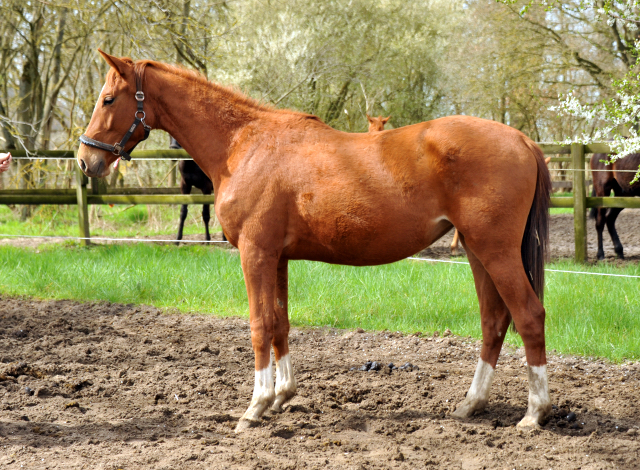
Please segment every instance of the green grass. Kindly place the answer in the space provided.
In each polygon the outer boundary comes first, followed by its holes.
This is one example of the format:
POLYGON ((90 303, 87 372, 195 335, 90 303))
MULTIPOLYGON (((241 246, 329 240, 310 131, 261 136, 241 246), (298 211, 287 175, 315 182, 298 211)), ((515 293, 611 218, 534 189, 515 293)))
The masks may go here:
MULTIPOLYGON (((92 236, 126 237, 167 235, 174 236, 177 231, 180 209, 180 205, 134 205, 130 206, 118 205, 111 207, 107 205, 89 206, 90 229, 92 236)), ((35 206, 32 216, 26 222, 20 221, 19 208, 12 209, 4 205, 0 205, 0 233, 12 235, 75 236, 79 235, 77 206, 61 206, 47 205, 35 206)), ((190 205, 184 229, 184 235, 204 234, 204 228, 201 216, 202 205, 190 205)), ((211 232, 219 231, 220 227, 215 222, 212 209, 212 220, 210 227, 211 232)))
MULTIPOLYGON (((39 250, 5 247, 0 247, 0 292, 15 296, 23 295, 46 299, 104 300, 123 303, 143 303, 186 312, 202 312, 220 315, 248 315, 247 299, 238 255, 223 250, 199 246, 179 247, 136 244, 84 248, 54 245, 39 250)), ((358 326, 368 329, 431 332, 448 328, 457 334, 479 338, 481 334, 477 300, 469 266, 407 261, 376 267, 353 267, 298 261, 290 263, 290 317, 293 324, 352 328, 358 326)), ((640 311, 639 280, 549 272, 547 276, 546 306, 547 310, 547 346, 560 352, 608 358, 615 361, 640 358, 640 311)), ((548 268, 640 275, 639 265, 622 268, 612 266, 580 267, 570 263, 556 263, 548 268)), ((522 344, 519 337, 509 332, 507 341, 516 345, 522 344)))

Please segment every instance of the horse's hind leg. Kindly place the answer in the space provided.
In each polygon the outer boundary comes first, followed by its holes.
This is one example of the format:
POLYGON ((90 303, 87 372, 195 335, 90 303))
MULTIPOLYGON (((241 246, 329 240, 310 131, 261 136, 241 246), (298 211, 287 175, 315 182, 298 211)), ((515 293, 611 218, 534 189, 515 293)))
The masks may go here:
POLYGON ((518 427, 536 427, 547 416, 551 409, 551 403, 548 388, 544 332, 545 310, 532 288, 523 266, 519 244, 513 243, 512 247, 507 240, 502 238, 496 240, 478 239, 472 240, 467 236, 465 248, 468 247, 483 265, 509 312, 524 343, 528 366, 529 390, 528 408, 525 417, 519 422, 518 427))
POLYGON ((618 258, 624 259, 623 248, 616 230, 615 225, 616 220, 623 208, 611 208, 608 213, 606 219, 606 223, 612 242, 614 246, 614 250, 618 258))
POLYGON ((278 412, 282 412, 282 405, 288 401, 295 395, 297 388, 289 352, 288 337, 289 333, 288 304, 288 260, 280 259, 278 266, 276 285, 276 292, 274 309, 275 311, 273 345, 276 363, 276 381, 275 390, 276 396, 271 410, 278 412))
POLYGON ((480 307, 483 343, 478 364, 469 390, 463 402, 457 406, 452 416, 456 418, 467 418, 477 411, 481 411, 487 405, 495 368, 506 332, 511 320, 511 316, 504 302, 500 296, 490 276, 480 262, 465 244, 464 237, 460 237, 467 254, 473 274, 480 307))

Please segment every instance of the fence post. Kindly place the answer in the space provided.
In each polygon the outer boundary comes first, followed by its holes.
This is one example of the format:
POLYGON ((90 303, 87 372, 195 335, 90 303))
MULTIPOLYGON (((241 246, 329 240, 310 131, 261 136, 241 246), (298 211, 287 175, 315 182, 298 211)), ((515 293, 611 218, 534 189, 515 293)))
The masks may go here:
POLYGON ((585 152, 584 145, 579 143, 572 143, 571 150, 573 174, 573 195, 575 250, 575 262, 584 264, 587 260, 587 238, 586 215, 586 200, 585 177, 585 152))
POLYGON ((90 245, 90 240, 87 239, 90 237, 87 195, 87 190, 88 178, 80 169, 78 165, 74 165, 76 173, 76 182, 77 200, 78 212, 79 232, 79 236, 86 239, 80 240, 81 245, 86 246, 90 245))

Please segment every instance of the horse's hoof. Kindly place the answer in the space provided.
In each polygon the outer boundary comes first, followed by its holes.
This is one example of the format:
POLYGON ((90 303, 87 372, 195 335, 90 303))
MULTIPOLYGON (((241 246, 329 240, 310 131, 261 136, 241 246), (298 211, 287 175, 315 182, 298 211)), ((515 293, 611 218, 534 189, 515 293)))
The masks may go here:
POLYGON ((251 428, 254 428, 260 426, 261 422, 256 420, 240 419, 235 429, 235 433, 240 433, 247 430, 251 428))
POLYGON ((523 430, 528 430, 530 431, 541 428, 537 420, 534 416, 526 416, 517 424, 517 428, 523 430))
POLYGON ((471 416, 471 415, 464 411, 459 409, 457 409, 453 412, 449 414, 451 418, 460 420, 465 419, 471 416))
POLYGON ((456 410, 449 414, 453 419, 466 419, 471 417, 475 413, 483 410, 487 406, 487 401, 483 400, 469 401, 466 398, 463 402, 456 406, 456 410))
POLYGON ((468 405, 463 402, 455 408, 457 409, 451 413, 450 412, 450 417, 456 419, 466 419, 472 416, 475 410, 472 406, 468 405))

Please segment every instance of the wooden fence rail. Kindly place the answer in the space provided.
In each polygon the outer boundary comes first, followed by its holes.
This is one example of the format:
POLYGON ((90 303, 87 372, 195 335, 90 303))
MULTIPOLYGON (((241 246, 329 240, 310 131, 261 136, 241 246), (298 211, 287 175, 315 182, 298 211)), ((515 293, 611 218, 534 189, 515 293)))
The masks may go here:
MULTIPOLYGON (((58 189, 0 190, 0 204, 53 204, 78 205, 79 233, 83 244, 89 244, 90 234, 88 212, 88 205, 107 204, 214 204, 214 196, 201 194, 189 195, 178 194, 178 188, 139 188, 99 189, 101 185, 95 184, 88 192, 88 179, 76 165, 76 190, 58 189)), ((545 154, 569 156, 552 157, 551 162, 571 162, 573 197, 551 197, 551 207, 573 208, 574 223, 575 260, 579 263, 587 260, 586 208, 602 207, 640 208, 640 198, 626 197, 587 197, 585 179, 589 159, 585 154, 598 153, 609 153, 609 146, 605 143, 596 143, 588 145, 576 144, 567 145, 544 143, 538 143, 545 154)), ((139 160, 186 160, 190 158, 184 150, 140 150, 132 152, 132 157, 139 160)), ((23 150, 10 150, 15 159, 75 159, 75 151, 69 150, 41 151, 27 152, 23 150)))

